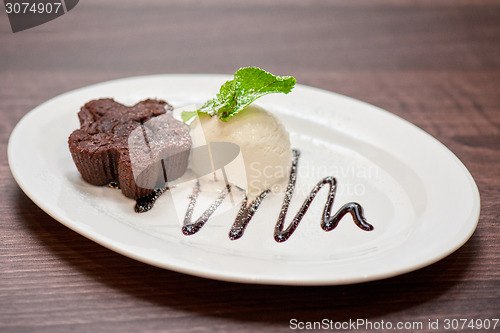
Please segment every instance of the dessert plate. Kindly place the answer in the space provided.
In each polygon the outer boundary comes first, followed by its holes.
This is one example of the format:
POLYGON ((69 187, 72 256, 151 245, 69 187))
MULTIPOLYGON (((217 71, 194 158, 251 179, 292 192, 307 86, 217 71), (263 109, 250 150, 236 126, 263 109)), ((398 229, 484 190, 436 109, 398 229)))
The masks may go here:
MULTIPOLYGON (((320 220, 327 194, 326 189, 319 192, 299 226, 287 241, 279 243, 274 240, 273 233, 283 198, 283 193, 273 193, 263 201, 240 240, 230 240, 228 234, 238 209, 238 204, 229 205, 212 218, 200 232, 190 236, 182 235, 181 226, 189 193, 164 193, 150 212, 139 214, 134 212, 135 202, 114 189, 87 185, 80 177, 72 161, 67 145, 68 135, 78 127, 77 111, 86 101, 109 96, 124 104, 133 104, 145 98, 165 99, 176 107, 202 103, 216 94, 221 84, 233 77, 221 75, 157 75, 122 79, 89 86, 60 95, 35 108, 20 121, 11 134, 8 149, 8 155, 11 171, 22 190, 42 209, 59 222, 90 239, 112 250, 134 259, 163 268, 207 278, 246 283, 289 285, 328 285, 356 283, 391 277, 429 265, 447 256, 465 243, 475 230, 479 218, 480 202, 478 189, 469 172, 456 156, 434 138, 410 123, 390 113, 368 104, 324 90, 298 85, 287 95, 269 95, 260 99, 258 103, 277 116, 289 131, 293 148, 301 152, 296 189, 286 222, 290 221, 314 185, 325 176, 336 176, 338 187, 332 211, 337 211, 343 204, 353 201, 362 205, 368 222, 374 226, 373 231, 363 231, 355 225, 350 215, 345 216, 334 230, 326 232, 320 228, 320 220)), ((193 216, 198 216, 206 208, 200 203, 193 216)))

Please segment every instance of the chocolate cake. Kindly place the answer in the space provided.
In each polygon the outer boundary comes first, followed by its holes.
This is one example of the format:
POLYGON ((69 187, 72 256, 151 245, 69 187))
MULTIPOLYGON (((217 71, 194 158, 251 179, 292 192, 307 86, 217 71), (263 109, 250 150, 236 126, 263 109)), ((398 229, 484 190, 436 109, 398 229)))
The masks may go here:
POLYGON ((70 136, 68 141, 71 154, 77 168, 84 180, 93 185, 105 185, 113 182, 117 182, 125 196, 132 198, 139 198, 150 194, 157 188, 164 187, 167 181, 171 181, 181 176, 186 171, 191 144, 188 126, 173 118, 172 113, 173 108, 165 101, 157 100, 144 100, 131 107, 123 105, 111 99, 101 99, 88 102, 83 106, 78 114, 80 122, 80 129, 75 130, 70 136))

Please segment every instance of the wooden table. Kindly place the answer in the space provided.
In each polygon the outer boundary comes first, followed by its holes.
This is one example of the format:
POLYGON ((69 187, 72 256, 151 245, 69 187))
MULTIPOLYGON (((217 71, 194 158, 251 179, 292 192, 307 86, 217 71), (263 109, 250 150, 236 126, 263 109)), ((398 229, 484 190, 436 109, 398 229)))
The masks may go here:
POLYGON ((66 15, 41 26, 14 35, 10 30, 5 12, 0 13, 0 193, 0 332, 116 332, 183 331, 214 332, 289 331, 291 318, 306 322, 326 319, 341 322, 363 318, 372 322, 422 322, 424 327, 417 332, 437 332, 428 327, 429 320, 462 319, 500 318, 500 5, 499 1, 449 0, 442 1, 350 0, 328 1, 180 1, 114 1, 84 0, 66 15), (8 137, 15 124, 31 109, 55 95, 96 82, 135 75, 163 73, 233 73, 237 68, 248 65, 260 66, 276 73, 294 75, 300 83, 338 92, 379 106, 419 126, 445 144, 463 161, 477 182, 482 198, 481 218, 476 232, 462 248, 440 262, 414 272, 385 280, 355 285, 323 287, 283 287, 229 283, 202 279, 153 267, 119 255, 77 234, 51 218, 30 201, 13 180, 8 167, 6 155, 8 137))

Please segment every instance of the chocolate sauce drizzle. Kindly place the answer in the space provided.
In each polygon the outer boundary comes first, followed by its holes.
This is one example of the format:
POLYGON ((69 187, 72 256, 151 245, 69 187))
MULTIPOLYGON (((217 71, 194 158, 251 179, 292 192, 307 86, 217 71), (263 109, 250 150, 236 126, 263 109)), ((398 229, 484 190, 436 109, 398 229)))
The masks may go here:
POLYGON ((336 194, 336 178, 329 176, 324 178, 313 188, 289 226, 284 230, 284 224, 286 216, 296 183, 298 159, 300 156, 300 152, 293 149, 293 159, 290 177, 283 203, 274 232, 274 239, 278 242, 286 241, 294 232, 314 199, 323 186, 329 184, 329 190, 322 217, 321 224, 321 228, 326 231, 330 231, 336 228, 340 221, 347 213, 351 214, 356 225, 363 230, 368 231, 373 230, 373 226, 368 223, 363 214, 363 210, 362 206, 355 202, 351 202, 344 205, 330 218, 331 210, 336 194))
MULTIPOLYGON (((136 199, 136 204, 134 209, 136 213, 143 213, 148 211, 152 209, 156 201, 165 191, 170 189, 167 187, 163 188, 154 189, 153 192, 143 197, 136 199)), ((109 183, 108 182, 107 187, 114 189, 121 189, 120 185, 117 181, 113 181, 109 183)))
POLYGON ((182 229, 183 235, 190 235, 194 234, 200 230, 223 201, 227 195, 230 191, 230 186, 228 183, 216 200, 210 205, 208 209, 204 211, 200 217, 193 223, 192 218, 193 211, 200 191, 200 184, 198 179, 190 196, 190 201, 185 215, 184 222, 182 229))
POLYGON ((109 183, 108 182, 107 187, 114 189, 119 189, 121 188, 119 183, 117 181, 113 181, 109 183))
MULTIPOLYGON (((289 181, 280 213, 274 232, 274 239, 278 242, 284 242, 291 236, 298 226, 308 209, 314 199, 323 186, 329 185, 329 191, 322 216, 321 225, 322 229, 326 231, 330 231, 336 228, 340 221, 347 213, 351 214, 356 225, 363 230, 368 231, 373 230, 373 226, 368 223, 364 217, 362 207, 357 203, 351 202, 344 205, 330 218, 331 209, 334 202, 336 191, 336 181, 334 177, 325 177, 313 188, 288 227, 284 230, 284 225, 290 202, 296 185, 298 161, 300 156, 300 152, 293 149, 293 158, 289 181)), ((231 186, 227 184, 225 189, 221 193, 217 199, 205 210, 195 222, 192 222, 192 215, 200 190, 200 185, 198 180, 192 193, 188 207, 185 216, 182 231, 184 235, 192 235, 198 232, 205 224, 214 212, 220 205, 231 190, 231 186)), ((271 190, 263 191, 250 205, 247 205, 247 197, 243 202, 233 224, 229 233, 229 239, 235 240, 243 236, 245 230, 248 224, 264 199, 271 190)))
POLYGON ((152 209, 156 201, 165 191, 170 190, 168 189, 170 188, 166 187, 164 188, 156 189, 150 194, 140 198, 136 199, 135 212, 138 213, 143 213, 148 211, 152 209))

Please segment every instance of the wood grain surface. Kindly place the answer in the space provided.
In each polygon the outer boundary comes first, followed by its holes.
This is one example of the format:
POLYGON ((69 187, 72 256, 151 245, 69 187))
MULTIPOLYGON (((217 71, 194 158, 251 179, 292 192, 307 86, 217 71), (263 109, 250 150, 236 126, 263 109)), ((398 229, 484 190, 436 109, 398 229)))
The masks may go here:
MULTIPOLYGON (((263 1, 111 1, 85 0, 59 19, 26 31, 12 34, 3 6, 0 13, 0 332, 218 332, 291 331, 290 320, 311 321, 326 319, 337 321, 364 319, 374 322, 422 322, 424 327, 417 332, 437 332, 428 327, 428 321, 451 319, 500 318, 500 1, 423 1, 369 0, 359 1, 263 1), (13 127, 33 107, 61 93, 96 82, 136 75, 164 73, 233 73, 237 68, 250 65, 260 66, 276 73, 294 75, 300 83, 338 92, 376 105, 412 122, 440 140, 462 160, 475 178, 481 194, 481 216, 477 230, 465 245, 447 258, 420 270, 390 279, 355 285, 323 287, 283 287, 229 283, 203 279, 156 268, 119 255, 77 234, 51 218, 28 199, 12 178, 7 161, 7 142, 13 127)), ((459 332, 479 332, 466 327, 459 332)))

